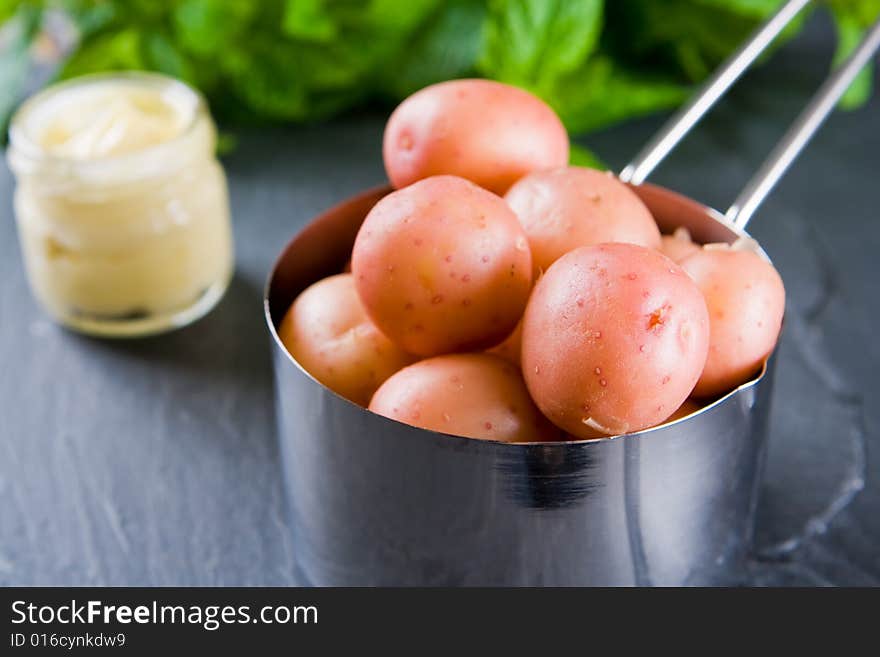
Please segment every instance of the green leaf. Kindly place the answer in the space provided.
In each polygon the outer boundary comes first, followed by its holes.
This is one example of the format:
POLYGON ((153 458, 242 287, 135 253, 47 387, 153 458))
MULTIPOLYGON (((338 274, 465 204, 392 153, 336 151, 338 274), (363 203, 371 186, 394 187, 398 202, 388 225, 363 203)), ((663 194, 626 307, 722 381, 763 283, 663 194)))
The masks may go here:
POLYGON ((546 99, 555 108, 571 134, 578 134, 601 128, 627 118, 636 117, 677 106, 688 97, 689 89, 666 78, 635 73, 621 67, 604 54, 593 58, 582 70, 564 78, 546 99))
POLYGON ((327 9, 323 0, 286 0, 282 25, 282 31, 287 35, 309 41, 328 43, 338 36, 338 27, 327 9))
POLYGON ((4 48, 0 53, 0 129, 4 136, 11 114, 23 95, 31 63, 29 48, 39 29, 42 16, 41 9, 28 5, 19 5, 10 23, 4 27, 9 31, 6 36, 8 40, 4 48))
MULTIPOLYGON (((481 75, 523 87, 544 98, 557 110, 570 130, 578 133, 676 105, 684 99, 690 84, 705 79, 783 0, 439 0, 115 0, 0 0, 0 19, 29 8, 60 7, 73 17, 82 39, 61 72, 66 77, 94 71, 147 68, 180 77, 201 89, 221 114, 250 120, 310 121, 389 95, 399 99, 421 87, 449 78, 481 75)), ((823 0, 835 17, 840 42, 835 61, 842 61, 880 11, 880 0, 823 0)), ((10 107, 26 80, 27 46, 7 39, 0 61, 0 110, 10 107)), ((857 106, 870 95, 870 72, 862 73, 842 101, 846 107, 857 106)), ((806 11, 784 33, 774 47, 799 30, 806 11)))
POLYGON ((592 151, 584 146, 573 142, 570 145, 570 165, 584 167, 601 170, 608 170, 608 166, 592 151))
MULTIPOLYGON (((173 8, 170 21, 173 25, 175 36, 182 48, 197 55, 209 57, 218 55, 231 49, 235 50, 241 47, 238 42, 247 34, 256 18, 259 4, 250 0, 184 0, 173 8)), ((261 40, 272 37, 258 32, 249 36, 252 40, 261 40)))
MULTIPOLYGON (((848 58, 857 47, 868 28, 880 14, 880 0, 833 0, 829 3, 834 19, 838 37, 838 43, 833 62, 835 68, 848 58)), ((870 63, 858 74, 839 102, 842 109, 854 109, 863 105, 872 95, 873 67, 870 63)))
POLYGON ((280 64, 271 50, 253 52, 235 51, 228 53, 223 60, 224 71, 229 89, 245 106, 262 117, 301 120, 306 116, 306 91, 303 85, 293 76, 279 74, 277 70, 280 64))
POLYGON ((582 66, 596 47, 602 24, 603 1, 599 0, 490 0, 485 35, 485 48, 479 62, 479 70, 489 77, 531 89, 539 93, 553 87, 560 78, 582 66))
MULTIPOLYGON (((606 3, 607 21, 609 28, 603 36, 603 48, 619 63, 640 71, 655 71, 674 76, 682 75, 686 80, 693 82, 701 81, 747 38, 756 27, 781 4, 783 0, 663 0, 616 0, 606 3)), ((799 31, 808 12, 804 11, 786 28, 771 49, 776 48, 799 31)))
POLYGON ((13 17, 22 5, 21 0, 0 0, 0 25, 13 17))
POLYGON ((364 69, 354 67, 351 52, 335 52, 321 55, 320 51, 294 43, 264 43, 250 51, 236 51, 223 58, 223 65, 226 84, 234 96, 253 114, 264 119, 292 121, 306 121, 324 117, 349 105, 364 92, 359 76, 365 75, 364 69))
POLYGON ((195 82, 191 64, 179 50, 175 43, 163 32, 154 32, 146 35, 144 44, 149 68, 162 73, 191 83, 195 82))
POLYGON ((111 2, 101 2, 96 4, 79 2, 74 2, 68 9, 79 31, 81 41, 88 40, 91 36, 111 27, 114 22, 122 18, 121 13, 117 5, 111 2))
POLYGON ((778 9, 783 4, 785 0, 695 0, 696 3, 744 16, 750 16, 762 20, 778 9))
POLYGON ((421 88, 440 81, 466 76, 472 72, 481 48, 484 22, 486 15, 485 3, 480 0, 453 0, 446 3, 426 24, 405 47, 406 57, 401 58, 398 65, 383 71, 383 88, 389 90, 394 98, 403 98, 421 88))
POLYGON ((880 0, 825 0, 831 11, 837 17, 846 16, 854 20, 864 28, 866 28, 874 22, 880 13, 880 0))
POLYGON ((60 73, 60 78, 70 78, 89 73, 117 70, 143 70, 149 68, 142 50, 142 33, 133 27, 101 34, 84 44, 67 60, 60 73))
MULTIPOLYGON (((841 15, 835 20, 838 37, 838 45, 833 62, 833 66, 837 66, 847 59, 857 46, 863 36, 864 30, 854 16, 841 15)), ((839 106, 844 109, 852 109, 861 106, 870 97, 872 84, 872 68, 869 64, 858 75, 842 97, 839 106)))
POLYGON ((250 112, 253 117, 276 120, 305 121, 322 118, 363 101, 380 90, 379 80, 386 72, 396 70, 404 56, 403 48, 423 21, 438 5, 438 0, 410 0, 405 3, 388 0, 372 0, 365 3, 352 0, 341 0, 311 7, 333 22, 337 35, 328 43, 281 33, 281 13, 276 19, 268 9, 256 17, 257 31, 267 38, 240 38, 233 47, 222 49, 211 58, 211 65, 221 71, 223 81, 218 83, 235 100, 234 104, 250 112))
POLYGON ((364 2, 356 2, 352 3, 359 8, 355 14, 357 22, 363 30, 394 38, 410 35, 415 30, 438 8, 445 4, 443 0, 368 0, 364 2))

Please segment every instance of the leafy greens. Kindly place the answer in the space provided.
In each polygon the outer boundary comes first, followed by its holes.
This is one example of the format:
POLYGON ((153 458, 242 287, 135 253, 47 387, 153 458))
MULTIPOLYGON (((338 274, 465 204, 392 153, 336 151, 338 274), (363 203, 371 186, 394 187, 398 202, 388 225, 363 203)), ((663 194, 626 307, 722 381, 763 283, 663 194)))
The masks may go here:
MULTIPOLYGON (((220 118, 242 121, 310 121, 322 119, 367 102, 396 102, 420 87, 445 79, 477 75, 500 80, 532 90, 557 110, 571 132, 580 133, 680 104, 692 84, 702 79, 780 4, 779 0, 409 0, 0 0, 0 21, 6 21, 0 40, 0 121, 4 122, 26 85, 30 48, 47 16, 66 15, 75 27, 79 39, 58 68, 59 79, 97 71, 128 69, 156 70, 183 79, 204 91, 220 118)), ((880 11, 880 0, 827 0, 823 4, 833 13, 838 35, 837 62, 846 56, 880 11)), ((847 108, 861 105, 871 94, 871 72, 863 72, 842 101, 847 108)))

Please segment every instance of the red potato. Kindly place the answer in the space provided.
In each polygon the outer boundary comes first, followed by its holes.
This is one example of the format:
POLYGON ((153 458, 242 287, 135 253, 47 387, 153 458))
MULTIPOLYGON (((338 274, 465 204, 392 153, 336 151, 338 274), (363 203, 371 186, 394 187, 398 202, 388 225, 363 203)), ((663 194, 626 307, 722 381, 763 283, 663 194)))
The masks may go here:
POLYGON ((758 372, 776 344, 781 328, 785 304, 785 289, 781 278, 773 266, 753 251, 711 245, 683 260, 681 265, 696 283, 704 295, 709 310, 711 335, 708 358, 694 392, 699 397, 714 396, 728 391, 747 381, 758 372))
POLYGON ((495 354, 504 358, 515 365, 520 366, 521 362, 522 326, 522 322, 519 322, 513 331, 504 341, 487 351, 489 353, 495 354))
POLYGON ((679 263, 685 258, 701 250, 701 246, 692 241, 689 231, 679 226, 672 235, 663 235, 660 250, 662 253, 677 263, 679 263))
POLYGON ((308 372, 320 382, 342 396, 362 406, 366 406, 377 388, 396 371, 413 362, 414 358, 396 346, 376 328, 368 318, 359 300, 351 274, 340 274, 319 281, 302 292, 285 315, 278 329, 279 337, 292 357, 308 372))
POLYGON ((531 286, 531 258, 526 238, 516 218, 503 199, 463 179, 451 176, 436 176, 387 195, 370 211, 355 240, 352 261, 357 290, 369 316, 384 333, 407 352, 425 356, 487 348, 503 340, 514 328, 524 309, 531 286))
MULTIPOLYGON (((488 353, 492 353, 500 356, 520 367, 521 363, 522 337, 522 320, 520 319, 515 328, 501 343, 487 350, 488 353)), ((536 282, 540 276, 540 273, 535 278, 536 282)))
POLYGON ((592 438, 598 433, 613 435, 642 430, 662 422, 688 397, 704 366, 709 342, 709 321, 705 301, 696 285, 679 266, 655 250, 629 244, 615 243, 580 248, 562 257, 550 267, 533 290, 523 321, 522 366, 528 389, 541 411, 558 426, 578 438, 592 438))
POLYGON ((460 176, 496 193, 503 194, 515 181, 531 171, 564 166, 569 160, 569 142, 566 130, 552 109, 537 97, 521 89, 494 81, 471 79, 449 81, 429 86, 415 93, 401 103, 388 119, 383 142, 383 153, 386 171, 393 187, 401 188, 427 177, 444 174, 460 176))
MULTIPOLYGON (((682 404, 673 414, 655 426, 660 426, 685 418, 701 409, 702 405, 691 399, 687 399, 682 404)), ((568 440, 604 438, 612 437, 610 436, 586 427, 580 438, 569 436, 568 440)))
POLYGON ((374 395, 369 407, 373 412, 417 427, 460 436, 506 442, 529 442, 559 439, 559 432, 540 413, 530 398, 518 368, 500 357, 487 354, 454 354, 427 359, 405 368, 387 380, 374 395))
POLYGON ((698 411, 703 407, 703 405, 694 400, 689 398, 683 402, 681 406, 672 414, 664 420, 662 424, 670 423, 689 416, 698 411))
POLYGON ((660 232, 650 212, 632 190, 609 173, 581 167, 568 167, 551 170, 535 172, 518 181, 505 195, 505 199, 517 215, 527 234, 536 271, 544 271, 560 257, 576 248, 607 242, 624 242, 637 244, 651 248, 659 248, 661 244, 660 232))

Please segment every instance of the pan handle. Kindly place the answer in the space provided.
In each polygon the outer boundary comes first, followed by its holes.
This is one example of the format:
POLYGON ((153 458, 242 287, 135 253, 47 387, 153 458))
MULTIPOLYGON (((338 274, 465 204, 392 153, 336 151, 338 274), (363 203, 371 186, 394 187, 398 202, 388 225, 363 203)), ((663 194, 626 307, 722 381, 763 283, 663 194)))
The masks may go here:
POLYGON ((739 78, 811 0, 789 0, 781 8, 753 33, 749 39, 720 66, 689 101, 676 112, 621 172, 619 177, 622 181, 638 185, 644 182, 655 168, 693 127, 739 78))
POLYGON ((880 47, 880 18, 873 25, 857 48, 846 61, 829 76, 742 191, 724 215, 736 227, 743 229, 763 201, 835 107, 856 76, 870 60, 880 47))
MULTIPOLYGON (((832 72, 744 188, 725 214, 727 221, 739 229, 744 229, 755 212, 828 116, 858 74, 880 48, 880 18, 871 27, 857 48, 844 63, 832 72)), ((675 114, 621 172, 620 180, 640 185, 662 160, 786 26, 811 0, 790 0, 773 16, 735 53, 731 56, 690 101, 675 114)))

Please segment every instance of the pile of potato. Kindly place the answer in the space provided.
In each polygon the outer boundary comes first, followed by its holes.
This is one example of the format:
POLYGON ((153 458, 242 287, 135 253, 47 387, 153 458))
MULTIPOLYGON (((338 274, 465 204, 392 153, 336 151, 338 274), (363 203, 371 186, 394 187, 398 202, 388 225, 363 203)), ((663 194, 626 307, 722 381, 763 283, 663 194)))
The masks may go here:
POLYGON ((353 402, 401 422, 448 434, 510 442, 599 438, 642 430, 686 415, 754 376, 774 347, 781 327, 786 293, 777 271, 748 245, 695 245, 685 230, 662 236, 650 212, 629 187, 607 172, 568 166, 569 144, 564 126, 545 103, 523 90, 486 80, 457 80, 427 87, 404 101, 390 117, 384 137, 383 158, 394 191, 378 202, 365 219, 352 249, 351 271, 316 282, 297 298, 279 326, 279 336, 294 359, 317 380, 353 402))

